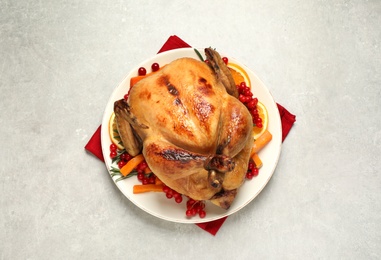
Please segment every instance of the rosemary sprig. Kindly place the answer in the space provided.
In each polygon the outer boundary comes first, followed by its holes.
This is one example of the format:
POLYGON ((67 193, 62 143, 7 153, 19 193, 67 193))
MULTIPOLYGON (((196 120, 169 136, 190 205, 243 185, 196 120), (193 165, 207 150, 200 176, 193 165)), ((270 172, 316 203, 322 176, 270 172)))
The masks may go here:
POLYGON ((117 164, 120 160, 120 156, 127 150, 124 149, 122 150, 118 150, 117 155, 113 158, 112 159, 112 163, 117 162, 117 164))
POLYGON ((200 52, 196 49, 194 47, 194 50, 199 58, 200 58, 200 60, 204 62, 204 59, 200 52))
POLYGON ((111 166, 110 172, 111 172, 110 174, 112 178, 119 176, 119 178, 114 181, 117 182, 133 176, 136 176, 138 171, 134 170, 129 174, 126 176, 122 176, 122 175, 119 168, 118 168, 111 166))

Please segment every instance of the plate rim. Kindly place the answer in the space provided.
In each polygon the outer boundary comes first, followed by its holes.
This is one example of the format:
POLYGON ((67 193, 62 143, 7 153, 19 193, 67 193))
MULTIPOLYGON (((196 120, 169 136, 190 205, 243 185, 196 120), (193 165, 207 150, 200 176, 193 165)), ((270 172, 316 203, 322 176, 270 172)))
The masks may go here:
MULTIPOLYGON (((226 55, 229 59, 241 66, 248 72, 249 76, 254 77, 256 81, 260 83, 268 95, 272 103, 275 105, 276 109, 274 117, 276 117, 279 124, 279 134, 280 140, 278 148, 276 147, 278 152, 274 157, 274 162, 269 175, 264 181, 261 187, 244 203, 240 205, 232 211, 227 210, 223 213, 213 217, 201 218, 187 218, 184 212, 184 219, 173 218, 164 216, 136 202, 122 187, 120 182, 116 182, 110 173, 110 169, 113 164, 108 164, 109 159, 108 158, 104 160, 104 164, 113 182, 127 199, 133 204, 147 213, 158 218, 168 221, 177 223, 192 224, 203 223, 212 221, 226 217, 239 211, 253 201, 263 190, 268 184, 275 172, 279 161, 282 149, 282 140, 281 142, 282 131, 280 115, 277 105, 270 91, 260 78, 259 78, 255 72, 233 57, 226 55)), ((107 156, 109 147, 105 147, 104 142, 106 142, 105 138, 109 140, 108 131, 108 120, 110 116, 108 106, 115 101, 115 95, 125 82, 130 79, 133 74, 137 74, 137 69, 145 64, 150 63, 154 60, 173 55, 176 56, 180 53, 189 51, 193 51, 193 55, 189 55, 192 56, 198 57, 193 50, 196 48, 188 47, 165 51, 152 56, 139 63, 138 65, 132 68, 116 86, 113 90, 108 100, 103 113, 101 131, 101 140, 102 153, 107 156), (108 134, 102 134, 105 129, 108 134)), ((198 51, 205 57, 201 49, 197 48, 198 51)), ((221 57, 225 56, 225 53, 220 52, 221 57)), ((168 58, 172 61, 178 58, 176 58, 168 58)), ((180 56, 178 57, 189 57, 187 56, 180 56)), ((141 196, 145 194, 138 194, 141 196)))

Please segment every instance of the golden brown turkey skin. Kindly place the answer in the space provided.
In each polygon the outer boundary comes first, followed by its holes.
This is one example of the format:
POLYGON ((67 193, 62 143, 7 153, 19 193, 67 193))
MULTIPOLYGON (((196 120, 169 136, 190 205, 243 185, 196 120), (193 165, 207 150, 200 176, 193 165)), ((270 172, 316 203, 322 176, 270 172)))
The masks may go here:
POLYGON ((172 62, 154 74, 140 81, 131 89, 128 101, 121 100, 116 102, 115 106, 123 116, 117 114, 118 124, 129 123, 142 144, 142 152, 151 170, 169 187, 196 200, 210 200, 214 203, 224 208, 229 208, 236 194, 236 190, 243 183, 247 169, 252 142, 251 136, 252 126, 252 118, 246 107, 236 98, 228 94, 225 87, 218 78, 215 73, 206 63, 190 58, 182 58, 172 62), (123 122, 122 118, 126 117, 127 121, 123 122))

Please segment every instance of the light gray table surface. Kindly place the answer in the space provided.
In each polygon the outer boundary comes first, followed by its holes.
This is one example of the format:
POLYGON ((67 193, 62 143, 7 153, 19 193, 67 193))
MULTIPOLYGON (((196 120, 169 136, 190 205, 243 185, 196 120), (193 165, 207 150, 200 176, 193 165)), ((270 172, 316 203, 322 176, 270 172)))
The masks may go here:
POLYGON ((325 0, 213 1, 22 1, 0 0, 0 170, 0 259, 180 259, 322 259, 381 259, 381 72, 381 0, 325 0), (136 64, 154 55, 170 35, 177 35, 193 46, 201 48, 212 46, 236 58, 256 72, 279 103, 296 115, 297 121, 283 145, 280 160, 272 178, 263 191, 247 206, 228 218, 215 237, 195 225, 174 223, 154 217, 135 206, 114 185, 103 163, 85 151, 84 147, 98 126, 109 97, 116 86, 136 64))

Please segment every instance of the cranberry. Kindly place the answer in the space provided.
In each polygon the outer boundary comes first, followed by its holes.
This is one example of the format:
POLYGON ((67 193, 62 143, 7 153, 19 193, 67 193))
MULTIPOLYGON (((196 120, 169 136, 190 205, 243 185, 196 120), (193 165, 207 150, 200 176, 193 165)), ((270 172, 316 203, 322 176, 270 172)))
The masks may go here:
POLYGON ((259 169, 256 167, 255 167, 252 172, 253 176, 257 176, 259 173, 259 169))
POLYGON ((117 150, 117 147, 114 143, 110 145, 110 151, 112 152, 117 150))
POLYGON ((239 100, 243 103, 245 103, 246 98, 244 98, 246 97, 242 94, 239 95, 239 100))
POLYGON ((187 207, 188 209, 192 207, 195 202, 194 200, 190 198, 187 202, 187 207))
POLYGON ((256 107, 256 104, 254 100, 252 100, 247 103, 247 107, 250 109, 252 109, 256 107))
POLYGON ((192 216, 192 212, 189 208, 187 211, 186 209, 186 215, 187 217, 191 217, 192 216))
POLYGON ((190 209, 192 217, 193 216, 197 214, 197 212, 195 208, 191 208, 193 209, 190 209))
POLYGON ((205 218, 206 214, 207 213, 203 210, 200 210, 199 213, 199 217, 201 218, 205 218))
POLYGON ((148 179, 149 184, 155 184, 155 176, 151 175, 148 179))
POLYGON ((147 167, 148 166, 146 162, 144 161, 142 162, 136 167, 137 171, 144 171, 147 167))
POLYGON ((223 57, 222 59, 225 64, 227 65, 228 63, 228 58, 227 57, 223 57))
POLYGON ((262 128, 263 127, 262 123, 262 119, 258 116, 259 117, 255 117, 255 123, 254 121, 255 125, 259 128, 262 128))
POLYGON ((181 195, 177 197, 175 197, 176 204, 177 203, 181 203, 183 199, 181 195))
POLYGON ((138 70, 138 75, 141 76, 145 76, 146 74, 147 73, 145 68, 144 67, 140 67, 138 70))
POLYGON ((241 82, 239 86, 239 88, 242 92, 245 88, 246 86, 246 83, 245 82, 241 82))
POLYGON ((125 157, 124 160, 127 162, 133 158, 130 154, 126 153, 124 153, 125 157))
POLYGON ((155 72, 159 70, 160 68, 159 64, 157 63, 153 63, 151 67, 152 71, 155 72))
POLYGON ((170 189, 169 189, 167 193, 168 194, 170 194, 173 198, 173 194, 176 192, 174 190, 170 189))
POLYGON ((118 162, 118 166, 120 169, 127 163, 125 161, 121 160, 118 162))
POLYGON ((143 181, 144 178, 144 174, 143 173, 139 173, 138 172, 137 177, 139 181, 143 181))
POLYGON ((110 153, 110 157, 113 158, 117 156, 117 152, 115 151, 111 151, 110 153))
POLYGON ((251 170, 255 167, 254 163, 253 162, 249 162, 248 169, 251 170))
POLYGON ((163 192, 165 193, 169 193, 167 192, 171 189, 167 186, 164 186, 163 188, 163 192))

